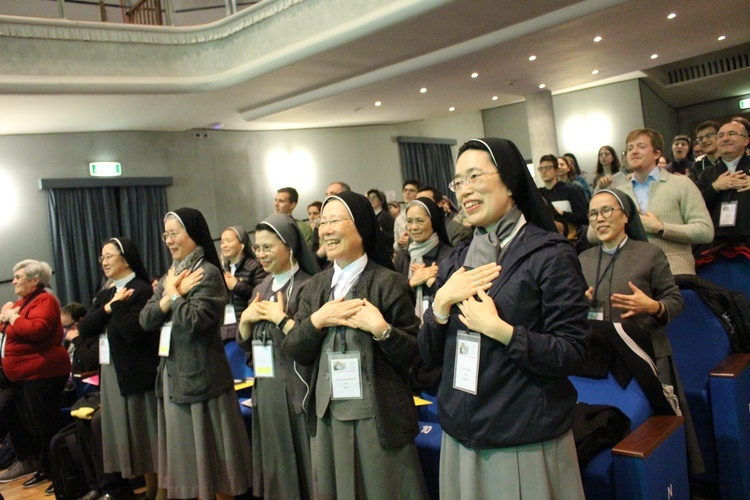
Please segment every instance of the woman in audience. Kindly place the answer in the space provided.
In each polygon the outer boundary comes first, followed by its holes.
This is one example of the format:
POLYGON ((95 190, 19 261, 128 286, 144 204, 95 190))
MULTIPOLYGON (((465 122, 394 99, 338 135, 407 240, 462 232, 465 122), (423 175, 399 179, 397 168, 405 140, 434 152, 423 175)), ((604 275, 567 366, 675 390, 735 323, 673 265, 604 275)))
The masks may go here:
POLYGON ((671 272, 667 258, 661 249, 649 243, 634 201, 619 189, 608 189, 597 192, 591 200, 589 210, 589 221, 600 244, 581 253, 579 258, 585 278, 589 286, 586 295, 591 304, 590 318, 615 322, 628 320, 644 330, 652 332, 652 340, 656 366, 662 383, 674 386, 685 422, 691 469, 697 473, 703 472, 703 465, 682 385, 672 358, 672 352, 665 326, 682 312, 684 302, 671 272))
POLYGON ((251 248, 249 235, 242 226, 232 226, 225 229, 222 233, 220 245, 225 284, 230 294, 230 300, 225 310, 222 332, 222 340, 234 339, 236 335, 237 323, 242 313, 247 306, 253 289, 260 284, 267 275, 253 253, 251 248))
POLYGON ((583 185, 587 183, 579 181, 574 169, 570 160, 562 156, 558 158, 558 169, 557 173, 558 177, 558 181, 566 183, 567 185, 576 187, 582 190, 587 198, 587 202, 590 195, 587 195, 583 185))
POLYGON ((158 401, 158 446, 160 487, 166 489, 169 498, 224 498, 245 493, 251 485, 251 460, 247 436, 233 386, 233 378, 220 337, 220 329, 228 296, 219 261, 207 223, 200 211, 190 208, 182 208, 165 214, 163 238, 174 260, 173 264, 140 314, 140 323, 145 331, 161 330, 159 345, 160 364, 157 371, 156 394, 158 401))
POLYGON ((585 285, 573 247, 556 231, 555 225, 519 151, 512 142, 503 139, 487 138, 470 140, 459 149, 455 177, 450 185, 472 224, 477 227, 470 245, 453 254, 440 265, 433 304, 418 335, 421 354, 428 367, 443 364, 443 375, 438 394, 438 413, 444 431, 441 450, 440 498, 481 498, 497 496, 501 491, 518 498, 584 498, 572 430, 576 392, 567 377, 586 357, 590 330, 586 317, 585 285))
POLYGON ((591 198, 592 193, 589 185, 586 179, 586 173, 582 171, 574 154, 570 153, 565 153, 563 156, 571 169, 570 179, 580 185, 585 192, 587 201, 591 198))
POLYGON ((312 498, 312 476, 309 439, 305 411, 309 411, 311 371, 309 367, 299 366, 285 354, 281 346, 285 336, 295 324, 292 318, 297 310, 300 293, 313 274, 319 271, 316 260, 307 245, 293 217, 275 213, 256 226, 254 251, 268 276, 253 292, 253 299, 242 315, 239 327, 238 343, 243 349, 254 356, 255 382, 253 389, 252 449, 253 469, 253 496, 269 498, 312 498))
POLYGON ((137 247, 131 240, 124 238, 111 238, 104 243, 99 260, 105 277, 113 282, 113 286, 101 290, 97 295, 89 312, 79 323, 80 337, 99 340, 100 385, 102 416, 102 437, 104 473, 120 472, 123 478, 146 476, 147 497, 152 499, 157 496, 157 405, 154 388, 158 363, 158 331, 144 331, 139 322, 139 314, 153 294, 148 275, 137 247))
POLYGON ((71 302, 62 307, 61 312, 61 318, 64 334, 64 339, 63 343, 68 352, 71 359, 73 375, 79 375, 99 369, 99 345, 98 338, 85 338, 80 335, 78 326, 80 321, 86 316, 87 312, 86 308, 82 304, 75 302, 71 302))
POLYGON ((426 489, 414 442, 419 427, 407 376, 408 369, 417 355, 416 336, 419 322, 414 313, 414 293, 404 278, 393 270, 389 254, 371 205, 366 197, 347 190, 324 200, 319 232, 321 242, 335 266, 314 276, 302 292, 294 326, 282 344, 286 353, 301 364, 312 365, 314 398, 310 406, 316 417, 311 433, 311 449, 313 469, 313 495, 318 498, 426 498, 426 489))
POLYGON ((445 217, 441 208, 430 198, 421 197, 407 204, 406 211, 406 228, 409 233, 411 242, 406 250, 400 250, 395 257, 394 266, 409 282, 412 288, 416 289, 416 315, 421 319, 424 311, 424 301, 435 293, 434 283, 439 269, 439 263, 451 253, 452 249, 445 225, 445 217))
POLYGON ((601 189, 610 185, 613 181, 613 176, 619 172, 621 167, 619 159, 616 152, 612 146, 606 145, 601 147, 598 153, 598 157, 595 175, 592 184, 595 190, 601 189))
POLYGON ((389 212, 394 219, 395 220, 398 216, 400 214, 401 208, 399 202, 395 201, 391 201, 389 202, 388 203, 388 208, 389 212))
POLYGON ((13 291, 19 298, 15 303, 7 302, 0 312, 0 331, 2 335, 2 372, 13 390, 13 397, 23 424, 33 438, 33 456, 27 456, 28 443, 14 443, 17 460, 2 477, 27 475, 35 471, 34 462, 38 465, 35 475, 23 483, 25 487, 31 487, 49 480, 50 466, 50 441, 61 428, 60 408, 61 394, 71 371, 70 358, 62 343, 63 337, 60 306, 56 298, 44 289, 50 282, 52 271, 47 263, 34 260, 23 260, 13 267, 13 291))

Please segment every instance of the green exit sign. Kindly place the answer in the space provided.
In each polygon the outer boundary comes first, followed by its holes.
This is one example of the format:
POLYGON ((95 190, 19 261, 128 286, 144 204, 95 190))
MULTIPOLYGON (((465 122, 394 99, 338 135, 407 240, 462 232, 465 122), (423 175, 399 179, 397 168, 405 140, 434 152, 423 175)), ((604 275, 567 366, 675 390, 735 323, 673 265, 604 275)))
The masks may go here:
POLYGON ((122 173, 121 164, 118 162, 96 162, 89 164, 90 170, 90 175, 100 177, 107 177, 120 176, 122 173))
POLYGON ((750 98, 746 99, 743 99, 739 101, 740 109, 749 109, 750 107, 750 98))

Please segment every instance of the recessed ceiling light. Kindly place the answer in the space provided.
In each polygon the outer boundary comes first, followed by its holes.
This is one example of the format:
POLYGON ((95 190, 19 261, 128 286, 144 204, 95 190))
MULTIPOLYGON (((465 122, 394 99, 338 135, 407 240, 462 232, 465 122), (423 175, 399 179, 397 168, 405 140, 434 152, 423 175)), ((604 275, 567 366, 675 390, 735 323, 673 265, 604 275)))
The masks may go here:
POLYGON ((373 104, 377 107, 381 106, 382 102, 381 104, 381 101, 377 101, 373 104))
POLYGON ((671 13, 667 16, 668 20, 669 18, 670 20, 675 18, 676 17, 676 13, 671 13))
POLYGON ((649 57, 652 59, 654 59, 658 58, 658 54, 653 54, 649 57))
POLYGON ((599 70, 596 69, 592 71, 592 74, 595 75, 599 73, 599 70))
POLYGON ((601 36, 597 36, 594 38, 594 42, 599 42, 603 39, 602 38, 601 36))
POLYGON ((532 54, 529 58, 529 61, 533 61, 537 59, 537 56, 533 55, 532 54))
POLYGON ((476 72, 475 72, 471 74, 471 78, 476 78, 480 75, 476 72))
POLYGON ((542 83, 542 84, 539 85, 540 90, 541 89, 543 89, 547 86, 546 85, 542 83))
POLYGON ((722 36, 719 36, 717 40, 720 41, 722 41, 726 39, 726 36, 724 35, 720 35, 722 36))
POLYGON ((451 112, 455 110, 455 107, 451 106, 449 109, 450 113, 451 112))
POLYGON ((493 96, 492 99, 494 101, 498 100, 498 96, 493 96))
POLYGON ((420 89, 420 93, 425 93, 427 92, 427 88, 424 87, 420 89))

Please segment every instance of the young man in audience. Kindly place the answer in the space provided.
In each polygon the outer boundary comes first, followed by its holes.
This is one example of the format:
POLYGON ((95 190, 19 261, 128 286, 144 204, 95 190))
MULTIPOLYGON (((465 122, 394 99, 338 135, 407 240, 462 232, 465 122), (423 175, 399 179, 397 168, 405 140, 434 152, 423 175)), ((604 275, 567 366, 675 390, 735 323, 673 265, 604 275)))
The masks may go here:
POLYGON ((741 123, 732 121, 722 126, 717 135, 720 160, 716 165, 704 171, 697 182, 709 211, 715 228, 715 236, 712 247, 728 244, 747 247, 750 240, 750 159, 746 152, 749 142, 748 133, 741 123))
MULTIPOLYGON (((406 228, 406 220, 405 210, 402 210, 398 217, 396 218, 394 226, 394 242, 393 247, 395 251, 407 248, 409 237, 406 228)), ((418 179, 408 179, 403 183, 402 192, 404 204, 407 204, 416 198, 420 183, 418 179)))
MULTIPOLYGON (((699 190, 692 181, 685 176, 675 175, 656 167, 664 146, 663 138, 659 133, 651 129, 636 129, 629 133, 626 140, 628 165, 633 174, 632 179, 618 187, 636 201, 642 222, 650 243, 660 247, 666 254, 673 274, 695 274, 695 263, 692 252, 691 244, 710 242, 713 238, 714 230, 711 218, 699 190)), ((594 233, 590 232, 589 241, 594 233)))
POLYGON ((416 197, 426 197, 433 200, 443 211, 445 218, 445 225, 451 246, 456 247, 461 241, 469 242, 473 236, 473 230, 469 227, 463 225, 453 220, 452 216, 447 214, 443 207, 444 203, 443 196, 440 190, 432 186, 426 185, 420 188, 416 197))
POLYGON ((571 185, 558 181, 558 158, 551 154, 541 156, 537 169, 544 186, 539 188, 540 193, 551 203, 567 224, 569 229, 568 238, 574 238, 578 227, 588 224, 588 205, 583 190, 571 185))
POLYGON ((684 175, 688 173, 693 163, 689 158, 691 151, 691 139, 686 135, 677 135, 673 140, 672 146, 673 158, 671 165, 673 173, 684 175))
POLYGON ((696 144, 700 145, 703 156, 700 160, 696 160, 690 168, 688 175, 694 182, 697 182, 703 172, 714 166, 719 162, 720 158, 718 150, 718 141, 716 137, 720 127, 718 123, 714 121, 705 121, 698 126, 696 130, 696 144))
MULTIPOLYGON (((286 187, 278 190, 274 201, 274 214, 285 214, 293 216, 293 211, 298 202, 298 193, 296 189, 291 187, 286 187)), ((307 223, 303 221, 295 219, 300 230, 309 248, 313 248, 313 232, 307 223)))

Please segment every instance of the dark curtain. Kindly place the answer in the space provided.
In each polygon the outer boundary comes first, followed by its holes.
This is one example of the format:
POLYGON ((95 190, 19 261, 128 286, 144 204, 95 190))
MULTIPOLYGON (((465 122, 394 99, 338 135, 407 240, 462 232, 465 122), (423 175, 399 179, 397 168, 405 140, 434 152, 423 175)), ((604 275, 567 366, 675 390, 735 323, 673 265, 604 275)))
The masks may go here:
POLYGON ((428 184, 436 187, 455 200, 454 194, 449 190, 448 185, 453 177, 454 165, 450 145, 446 144, 410 142, 399 142, 399 148, 403 179, 416 178, 423 184, 428 184))
POLYGON ((63 305, 74 300, 89 308, 103 278, 98 259, 101 253, 101 245, 105 240, 114 236, 123 236, 132 239, 139 248, 148 272, 156 274, 165 272, 169 264, 161 237, 162 228, 161 219, 167 208, 165 187, 120 187, 47 189, 52 247, 57 287, 55 291, 63 305))

